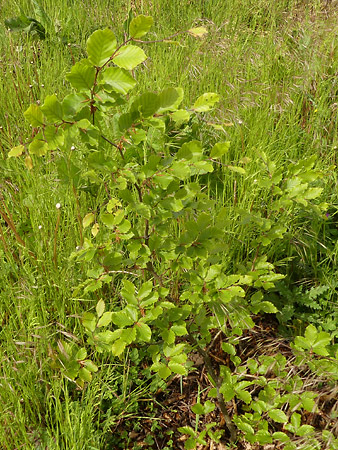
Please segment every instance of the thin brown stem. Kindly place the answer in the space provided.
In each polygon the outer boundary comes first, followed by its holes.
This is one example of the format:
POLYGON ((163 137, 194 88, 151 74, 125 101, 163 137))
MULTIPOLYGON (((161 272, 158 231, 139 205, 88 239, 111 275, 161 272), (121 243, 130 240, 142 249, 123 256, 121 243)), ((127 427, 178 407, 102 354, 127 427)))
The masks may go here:
POLYGON ((113 146, 118 149, 119 152, 122 159, 124 159, 124 156, 120 145, 116 144, 107 138, 105 136, 101 135, 101 138, 105 140, 107 142, 113 146))
POLYGON ((145 224, 145 234, 144 232, 145 239, 145 243, 148 247, 149 241, 149 221, 150 220, 146 219, 145 224))
POLYGON ((1 225, 1 222, 0 225, 0 240, 2 241, 4 248, 5 254, 7 254, 13 257, 16 262, 18 262, 19 261, 18 257, 15 253, 15 252, 10 250, 8 246, 6 241, 5 234, 1 225))
POLYGON ((68 43, 68 47, 72 60, 73 65, 75 65, 75 59, 73 53, 71 49, 71 45, 72 44, 68 43))
POLYGON ((8 253, 8 248, 3 230, 0 222, 0 238, 2 242, 4 247, 5 253, 8 253))
POLYGON ((237 440, 237 434, 236 429, 234 425, 231 420, 231 418, 227 411, 226 405, 223 397, 220 391, 222 384, 222 380, 216 373, 213 368, 209 354, 205 350, 201 348, 199 344, 189 331, 188 334, 188 338, 190 342, 196 349, 203 359, 207 370, 210 376, 214 382, 216 387, 218 404, 220 409, 222 413, 227 427, 230 433, 230 442, 233 443, 237 440))
POLYGON ((16 229, 15 225, 14 224, 3 210, 0 207, 0 215, 7 224, 8 226, 12 231, 18 243, 29 251, 28 252, 35 260, 36 258, 36 257, 34 253, 31 250, 27 249, 27 246, 26 244, 20 236, 16 229))
POLYGON ((138 192, 139 200, 142 203, 143 202, 142 191, 140 187, 136 182, 134 185, 138 192))
POLYGON ((9 143, 12 148, 13 145, 13 141, 12 136, 11 127, 8 115, 9 114, 5 113, 5 119, 7 127, 7 134, 9 143))
MULTIPOLYGON (((26 247, 26 244, 23 240, 18 233, 14 224, 9 215, 8 216, 2 208, 0 208, 0 214, 5 222, 6 222, 8 226, 12 231, 15 236, 15 237, 18 242, 18 243, 24 247, 26 247)), ((3 200, 1 200, 2 203, 7 210, 6 205, 5 206, 3 200)))
POLYGON ((256 270, 255 269, 255 265, 258 258, 261 246, 261 244, 260 242, 256 250, 254 258, 252 263, 251 270, 252 271, 256 270))

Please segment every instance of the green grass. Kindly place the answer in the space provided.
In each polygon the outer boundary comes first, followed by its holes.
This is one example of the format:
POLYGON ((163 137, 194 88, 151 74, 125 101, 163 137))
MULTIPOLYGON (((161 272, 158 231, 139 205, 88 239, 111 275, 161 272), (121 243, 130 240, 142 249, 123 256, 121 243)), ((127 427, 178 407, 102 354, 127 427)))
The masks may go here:
MULTIPOLYGON (((223 126, 222 139, 231 141, 228 163, 245 167, 248 172, 243 176, 224 171, 217 181, 209 181, 219 200, 219 206, 229 208, 228 254, 229 268, 253 258, 245 226, 239 232, 237 208, 248 209, 255 202, 265 202, 254 188, 254 181, 262 172, 259 154, 264 151, 279 167, 317 153, 319 163, 329 178, 326 196, 332 207, 331 232, 335 231, 336 179, 330 167, 336 164, 337 136, 338 55, 336 2, 283 0, 239 0, 198 2, 183 0, 131 1, 85 0, 78 2, 67 0, 41 2, 53 23, 46 41, 33 42, 24 34, 9 33, 3 25, 4 19, 18 15, 20 6, 27 15, 35 16, 31 1, 0 1, 0 67, 3 74, 0 81, 0 208, 9 215, 27 248, 19 243, 16 235, 0 220, 0 256, 1 364, 0 387, 0 440, 2 448, 103 449, 109 440, 120 415, 129 413, 121 408, 123 403, 133 405, 127 388, 110 412, 101 408, 103 402, 107 402, 107 392, 126 380, 127 356, 123 362, 107 361, 93 383, 81 392, 77 391, 52 368, 57 342, 70 332, 81 339, 83 331, 77 317, 93 301, 72 298, 73 289, 85 276, 84 270, 68 258, 80 241, 78 214, 82 216, 100 204, 101 197, 91 198, 80 192, 76 198, 71 190, 59 182, 50 160, 46 159, 34 168, 35 177, 31 177, 22 160, 7 160, 6 155, 12 147, 24 141, 31 132, 22 115, 30 103, 56 92, 61 97, 69 89, 64 80, 73 63, 83 57, 87 37, 98 28, 111 27, 121 37, 123 21, 130 5, 135 12, 154 16, 155 25, 148 39, 157 40, 194 26, 206 26, 209 32, 206 38, 194 39, 186 35, 177 36, 177 42, 150 44, 145 49, 150 58, 136 74, 139 90, 159 90, 169 86, 183 86, 187 105, 204 92, 219 92, 221 101, 215 114, 206 119, 223 126), (59 226, 56 203, 61 203, 59 226), (29 255, 28 248, 34 252, 35 258, 29 255), (54 241, 58 251, 54 255, 54 241)), ((295 276, 299 282, 305 277, 315 283, 334 284, 337 253, 335 235, 310 221, 294 224, 299 236, 298 242, 290 242, 286 254, 285 247, 271 249, 271 261, 294 256, 304 267, 295 276)), ((134 396, 143 395, 140 388, 134 396)))

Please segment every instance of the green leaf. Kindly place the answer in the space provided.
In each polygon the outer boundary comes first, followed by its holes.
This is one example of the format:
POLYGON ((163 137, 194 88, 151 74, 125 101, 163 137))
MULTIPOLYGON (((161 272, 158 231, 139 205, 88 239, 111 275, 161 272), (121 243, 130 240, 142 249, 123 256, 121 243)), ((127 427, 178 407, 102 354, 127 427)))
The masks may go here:
POLYGON ((160 362, 156 362, 151 366, 151 370, 158 373, 159 376, 163 379, 165 379, 172 373, 170 369, 164 364, 160 362))
POLYGON ((49 149, 48 145, 45 141, 38 139, 35 138, 30 144, 28 148, 29 149, 29 153, 35 155, 39 156, 43 156, 46 155, 49 149))
MULTIPOLYGON (((331 342, 331 338, 329 333, 323 332, 318 332, 315 325, 309 324, 305 331, 305 338, 307 345, 310 345, 313 351, 317 354, 323 356, 327 356, 328 352, 325 347, 331 342)), ((301 340, 296 338, 295 341, 296 344, 301 340)))
POLYGON ((182 180, 183 180, 191 175, 191 170, 189 166, 190 165, 186 163, 181 161, 177 161, 173 163, 171 167, 171 171, 173 174, 173 175, 182 180))
POLYGON ((293 431, 297 431, 300 426, 301 422, 301 416, 300 414, 295 412, 295 413, 292 414, 290 422, 293 427, 293 431))
POLYGON ((116 92, 124 95, 128 93, 136 84, 136 80, 132 77, 130 73, 124 69, 117 67, 108 67, 104 72, 102 76, 102 82, 109 86, 116 92))
POLYGON ((33 127, 38 127, 42 125, 43 125, 44 121, 43 115, 41 110, 39 106, 35 104, 31 104, 28 109, 24 112, 24 116, 33 127))
POLYGON ((163 189, 167 189, 169 185, 174 179, 174 177, 170 175, 166 174, 158 174, 153 177, 154 182, 159 184, 158 185, 163 189))
POLYGON ((113 214, 114 218, 114 223, 115 225, 119 225, 123 220, 125 216, 125 211, 123 209, 119 209, 121 210, 118 210, 113 214))
POLYGON ((149 295, 152 291, 153 287, 153 285, 152 281, 149 281, 142 284, 138 292, 137 297, 141 300, 149 296, 149 295))
POLYGON ((31 23, 31 19, 26 16, 22 13, 20 16, 7 19, 6 18, 4 22, 6 27, 12 31, 22 31, 27 29, 31 23))
POLYGON ((98 367, 90 360, 86 360, 85 362, 84 360, 85 367, 91 372, 96 372, 98 371, 98 367))
POLYGON ((94 84, 96 70, 93 66, 89 65, 88 60, 82 60, 74 65, 71 70, 66 76, 66 78, 76 90, 81 91, 87 91, 91 90, 94 84))
POLYGON ((131 20, 129 27, 129 35, 131 38, 138 39, 142 37, 148 33, 153 24, 153 18, 150 16, 139 15, 131 20))
POLYGON ((318 333, 316 327, 313 325, 308 325, 306 328, 304 335, 307 340, 308 340, 310 345, 313 345, 316 341, 318 333))
POLYGON ((68 365, 67 363, 65 374, 66 377, 73 380, 78 376, 78 372, 80 367, 78 363, 74 362, 68 365))
POLYGON ((173 361, 169 361, 168 366, 171 370, 173 372, 182 375, 186 375, 188 371, 187 372, 187 368, 182 365, 178 363, 173 361))
POLYGON ((241 420, 242 421, 238 421, 236 424, 239 429, 245 433, 252 434, 254 434, 254 430, 252 426, 249 424, 241 420))
POLYGON ((112 354, 115 356, 120 356, 123 352, 126 346, 126 342, 121 339, 119 339, 113 343, 111 349, 112 354))
POLYGON ((132 8, 129 8, 128 14, 126 19, 123 23, 123 29, 125 33, 128 33, 130 24, 133 18, 133 12, 132 8))
POLYGON ((221 347, 222 345, 222 350, 227 353, 233 356, 237 355, 236 354, 236 347, 235 349, 234 345, 228 343, 222 342, 221 347))
POLYGON ((62 105, 57 98, 55 94, 47 96, 46 97, 44 103, 41 107, 41 110, 47 119, 48 121, 53 122, 62 121, 63 117, 63 114, 62 105))
POLYGON ((262 412, 267 410, 267 406, 266 402, 265 402, 261 400, 257 400, 253 402, 252 402, 250 406, 253 410, 259 412, 257 413, 262 414, 262 412))
MULTIPOLYGON (((148 129, 147 138, 147 144, 157 152, 162 152, 164 148, 165 142, 164 134, 165 130, 165 123, 161 119, 157 119, 153 118, 149 120, 154 126, 152 126, 148 129)), ((156 111, 154 112, 158 111, 157 106, 156 104, 156 111)))
POLYGON ((236 392, 236 396, 241 400, 248 404, 250 403, 252 399, 251 394, 247 391, 241 389, 237 389, 236 392))
POLYGON ((132 305, 127 305, 124 310, 128 315, 133 324, 134 323, 138 320, 139 314, 139 309, 132 305))
POLYGON ((44 127, 44 136, 48 144, 49 151, 50 150, 54 150, 58 148, 61 148, 64 144, 65 138, 63 129, 60 127, 56 127, 52 125, 44 127))
POLYGON ((324 188, 309 188, 304 194, 304 198, 308 200, 311 200, 317 198, 322 193, 323 189, 324 188))
POLYGON ((141 142, 146 140, 147 136, 147 132, 145 130, 141 129, 134 129, 132 130, 131 131, 131 136, 134 144, 137 145, 141 142))
POLYGON ((274 409, 270 411, 269 410, 268 414, 270 418, 276 422, 285 424, 284 423, 288 422, 288 418, 284 412, 282 410, 278 409, 274 409))
POLYGON ((94 221, 95 215, 93 213, 89 213, 83 218, 82 222, 83 228, 86 228, 91 225, 94 221))
MULTIPOLYGON (((134 294, 135 292, 135 288, 134 284, 130 281, 126 279, 123 280, 124 291, 129 293, 130 294, 134 294)), ((122 294, 123 296, 123 291, 122 294)))
POLYGON ((177 336, 183 336, 187 334, 188 334, 185 323, 184 325, 173 325, 171 328, 171 329, 175 334, 177 336))
POLYGON ((185 427, 180 427, 179 426, 178 431, 183 434, 187 434, 193 437, 195 436, 195 431, 189 426, 183 426, 185 427))
POLYGON ((223 383, 220 389, 220 393, 223 394, 224 399, 226 402, 232 400, 235 396, 235 392, 233 388, 230 384, 226 383, 223 383))
POLYGON ((215 398, 217 398, 217 388, 211 388, 209 392, 208 393, 208 397, 215 398))
POLYGON ((80 369, 78 373, 79 378, 83 380, 83 381, 90 382, 92 380, 92 376, 91 372, 86 368, 84 367, 80 369))
POLYGON ((317 341, 313 344, 312 348, 314 352, 315 353, 322 356, 328 356, 329 353, 325 347, 331 342, 331 338, 329 334, 330 333, 323 332, 319 332, 318 334, 317 341))
POLYGON ((192 171, 192 174, 197 174, 195 173, 202 174, 213 172, 214 169, 212 163, 207 161, 196 161, 193 166, 195 170, 192 171))
POLYGON ((244 297, 245 295, 245 291, 239 286, 230 286, 224 290, 221 290, 219 293, 220 298, 223 303, 229 303, 235 296, 244 297))
POLYGON ((105 310, 105 304, 103 300, 101 299, 100 299, 97 304, 96 307, 96 312, 98 317, 100 318, 104 312, 105 310))
MULTIPOLYGON (((288 442, 283 448, 283 450, 297 450, 298 445, 292 442, 288 442)), ((312 446, 311 448, 306 447, 308 448, 304 448, 304 450, 313 450, 312 446)))
POLYGON ((214 411, 215 407, 215 404, 209 400, 207 400, 204 404, 205 415, 206 414, 207 414, 213 411, 214 411))
POLYGON ((309 412, 313 412, 315 409, 315 403, 316 405, 314 398, 316 395, 316 394, 309 392, 304 392, 301 396, 302 404, 303 408, 307 411, 309 412))
POLYGON ((124 327, 129 326, 134 324, 134 322, 133 320, 127 312, 123 310, 120 310, 122 311, 112 313, 112 322, 116 325, 120 327, 124 327))
POLYGON ((126 45, 128 46, 124 46, 118 51, 117 56, 114 57, 113 61, 118 67, 129 70, 132 70, 147 59, 147 57, 142 49, 139 47, 131 45, 126 45))
POLYGON ((122 330, 121 337, 126 343, 128 345, 129 345, 136 340, 136 331, 135 327, 131 327, 133 328, 127 328, 122 330))
POLYGON ((194 161, 200 161, 203 154, 203 149, 202 144, 199 140, 194 140, 189 142, 183 144, 182 146, 177 153, 176 156, 177 159, 184 159, 194 161))
POLYGON ((22 145, 18 145, 20 146, 13 147, 8 154, 8 158, 21 156, 21 155, 25 150, 24 146, 22 145))
POLYGON ((82 94, 73 93, 68 95, 63 99, 62 106, 64 117, 65 118, 73 118, 76 114, 80 112, 83 107, 87 104, 88 98, 86 95, 82 94))
POLYGON ((8 28, 12 31, 25 31, 33 37, 37 37, 41 39, 45 39, 45 27, 37 20, 33 18, 29 17, 22 13, 21 13, 19 17, 10 18, 5 20, 5 24, 7 28, 8 28))
POLYGON ((137 322, 136 324, 137 330, 139 336, 142 341, 149 342, 151 338, 151 331, 150 327, 146 324, 141 322, 137 322))
POLYGON ((111 269, 117 269, 120 267, 122 260, 122 254, 118 252, 114 251, 110 251, 104 258, 103 261, 103 265, 106 266, 111 269))
POLYGON ((77 360, 84 360, 86 358, 87 354, 87 352, 85 348, 80 348, 77 352, 75 358, 77 360))
POLYGON ((92 332, 95 331, 96 325, 96 318, 94 314, 87 312, 85 312, 82 317, 82 323, 84 327, 88 330, 92 332))
POLYGON ((135 295, 135 286, 128 280, 124 280, 123 282, 124 286, 122 290, 121 289, 121 294, 122 296, 129 304, 136 305, 138 304, 138 302, 135 295))
POLYGON ((171 357, 176 356, 180 354, 184 351, 185 347, 185 343, 181 343, 174 346, 170 345, 163 348, 164 355, 167 357, 171 357))
POLYGON ((138 111, 132 111, 132 112, 121 114, 121 115, 118 120, 118 125, 121 132, 123 132, 128 129, 139 119, 140 115, 138 111))
POLYGON ((107 28, 103 30, 97 30, 91 35, 87 41, 87 47, 88 59, 91 64, 95 66, 99 67, 105 64, 113 54, 116 48, 117 44, 116 39, 114 33, 109 29, 107 28))
POLYGON ((309 349, 311 348, 311 344, 307 339, 302 336, 296 336, 295 341, 295 345, 303 349, 309 349))
POLYGON ((206 93, 204 94, 198 98, 194 104, 193 109, 197 112, 204 112, 208 111, 213 108, 215 104, 219 101, 219 95, 214 93, 206 93))
POLYGON ((263 444, 267 444, 272 443, 272 437, 268 431, 263 429, 258 431, 257 431, 255 435, 257 442, 263 445, 263 444))
POLYGON ((159 107, 159 98, 157 94, 150 92, 144 92, 146 93, 140 95, 132 104, 130 109, 131 113, 135 112, 136 111, 140 112, 144 117, 149 117, 156 113, 159 107))
POLYGON ((112 320, 112 312, 105 312, 99 320, 97 324, 97 328, 98 327, 106 326, 110 324, 112 320))
POLYGON ((309 425, 303 425, 297 430, 296 434, 301 437, 306 436, 313 434, 315 430, 313 426, 309 425))
POLYGON ((282 432, 276 432, 272 434, 272 438, 280 441, 286 443, 287 441, 288 443, 290 439, 289 437, 286 433, 282 432))
POLYGON ((170 329, 168 330, 163 330, 161 333, 161 335, 164 341, 169 344, 173 344, 175 341, 175 333, 170 329))
POLYGON ((186 122, 190 119, 190 112, 186 110, 181 109, 171 114, 171 118, 178 124, 186 122))
POLYGON ((222 266, 220 264, 210 266, 210 267, 208 270, 207 274, 204 278, 206 282, 209 282, 213 280, 219 276, 222 270, 222 266))
POLYGON ((246 173, 244 168, 241 167, 228 165, 227 168, 232 171, 237 173, 244 174, 246 173))
POLYGON ((257 304, 252 305, 251 309, 254 314, 256 314, 259 312, 270 313, 274 313, 278 312, 278 310, 272 303, 267 301, 262 301, 264 302, 255 303, 257 304))
POLYGON ((131 227, 131 222, 126 219, 124 219, 118 226, 118 232, 121 233, 128 233, 131 227))
POLYGON ((100 217, 102 221, 108 228, 113 229, 116 227, 115 220, 115 218, 113 214, 103 213, 100 217))
POLYGON ((121 337, 122 332, 123 330, 122 329, 118 329, 113 332, 109 330, 107 330, 103 332, 97 332, 95 336, 98 341, 107 344, 109 344, 114 341, 121 337))
POLYGON ((225 154, 227 153, 230 147, 230 142, 228 141, 224 142, 220 142, 215 144, 211 150, 210 154, 210 158, 211 158, 215 159, 220 158, 225 154))
POLYGON ((163 367, 162 367, 158 370, 158 374, 162 379, 166 379, 167 377, 171 375, 172 372, 171 371, 168 366, 163 365, 163 367))
POLYGON ((31 157, 28 154, 25 158, 25 165, 27 169, 32 170, 33 166, 33 162, 31 157))
POLYGON ((32 0, 32 2, 34 9, 35 14, 37 18, 41 23, 42 25, 46 27, 52 25, 52 23, 51 19, 46 13, 44 9, 36 0, 32 0))
POLYGON ((201 37, 208 33, 208 30, 204 27, 195 27, 190 29, 189 28, 188 33, 191 35, 195 37, 201 37))
POLYGON ((205 411, 204 407, 201 403, 197 403, 195 404, 191 407, 192 413, 193 411, 195 415, 196 414, 201 415, 205 413, 205 411))
POLYGON ((171 357, 171 360, 174 362, 184 365, 186 363, 187 359, 188 358, 186 353, 180 353, 182 354, 175 355, 171 357))
POLYGON ((170 87, 162 91, 159 95, 159 112, 161 113, 163 112, 177 109, 177 108, 179 104, 182 100, 182 98, 178 89, 170 87))

